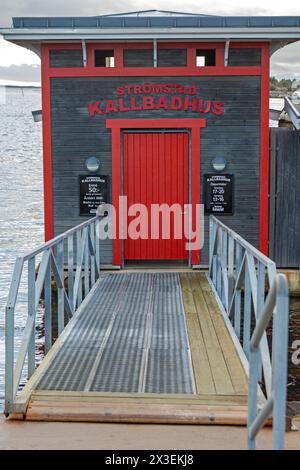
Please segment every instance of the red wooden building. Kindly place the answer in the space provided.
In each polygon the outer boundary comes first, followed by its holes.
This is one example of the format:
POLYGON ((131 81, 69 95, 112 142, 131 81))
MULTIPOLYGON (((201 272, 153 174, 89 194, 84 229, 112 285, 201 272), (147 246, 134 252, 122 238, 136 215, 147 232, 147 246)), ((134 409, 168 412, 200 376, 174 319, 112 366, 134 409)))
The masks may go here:
MULTIPOLYGON (((45 225, 46 240, 94 215, 99 201, 112 203, 117 211, 115 223, 116 238, 105 241, 102 256, 103 265, 121 267, 126 263, 152 260, 179 261, 194 267, 208 265, 208 231, 207 214, 214 213, 223 218, 226 223, 267 255, 269 225, 268 208, 269 186, 269 68, 271 55, 279 48, 300 38, 300 17, 227 17, 168 12, 147 11, 142 12, 82 18, 13 18, 13 28, 1 31, 6 39, 31 49, 41 55, 42 71, 45 225), (186 236, 176 238, 173 230, 168 240, 162 236, 123 240, 119 230, 119 220, 124 214, 120 209, 120 196, 127 196, 128 204, 142 203, 148 208, 153 204, 179 204, 185 217, 185 204, 191 204, 190 230, 194 231, 200 203, 205 205, 205 237, 203 249, 186 249, 186 236), (99 198, 93 196, 93 191, 98 191, 99 198)), ((129 214, 126 224, 133 219, 129 214)))

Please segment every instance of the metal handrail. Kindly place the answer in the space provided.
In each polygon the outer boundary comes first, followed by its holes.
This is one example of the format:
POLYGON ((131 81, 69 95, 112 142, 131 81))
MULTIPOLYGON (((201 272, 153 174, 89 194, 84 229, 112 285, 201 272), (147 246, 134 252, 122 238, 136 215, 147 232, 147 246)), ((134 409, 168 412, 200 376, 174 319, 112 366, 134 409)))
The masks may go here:
POLYGON ((282 274, 278 274, 269 292, 260 318, 252 335, 250 346, 249 369, 248 417, 248 449, 255 449, 256 444, 255 439, 258 433, 270 416, 273 414, 273 448, 277 450, 284 450, 284 438, 286 423, 286 400, 287 378, 288 331, 289 297, 287 277, 282 274), (272 392, 264 406, 257 415, 257 385, 259 381, 259 344, 264 333, 271 320, 273 313, 272 354, 273 358, 272 365, 272 392))
POLYGON ((28 379, 32 376, 36 368, 35 347, 35 335, 36 313, 41 301, 42 293, 45 311, 45 354, 49 351, 52 345, 52 325, 53 313, 52 305, 53 287, 51 283, 55 282, 57 287, 57 323, 58 337, 65 326, 65 313, 70 319, 100 276, 100 241, 97 235, 97 229, 100 217, 96 216, 56 237, 29 253, 16 259, 6 307, 6 314, 5 333, 6 337, 5 378, 5 414, 9 415, 13 410, 26 360, 28 365, 27 374, 28 379), (27 295, 27 318, 19 349, 15 358, 15 338, 14 334, 15 314, 20 286, 25 267, 27 267, 26 291, 27 295), (67 275, 65 280, 65 267, 67 271, 67 275), (36 259, 41 254, 41 260, 36 259))
MULTIPOLYGON (((274 322, 272 357, 272 362, 266 331, 266 326, 275 307, 279 311, 283 322, 288 322, 288 290, 285 276, 277 274, 276 264, 239 235, 221 222, 216 217, 210 216, 210 245, 209 276, 227 316, 233 327, 233 333, 241 343, 249 366, 249 397, 251 393, 249 426, 252 426, 249 441, 253 449, 253 441, 257 423, 265 423, 264 414, 268 417, 273 408, 280 409, 280 419, 277 410, 275 428, 279 429, 278 434, 282 435, 282 426, 278 426, 278 422, 282 423, 285 416, 281 399, 276 391, 277 403, 273 403, 274 397, 274 388, 279 388, 274 383, 274 377, 286 374, 285 369, 275 361, 279 350, 283 361, 287 362, 287 348, 285 341, 280 346, 280 341, 275 340, 280 332, 280 327, 274 322), (253 425, 253 420, 256 416, 256 410, 257 402, 253 405, 258 386, 264 378, 267 402, 259 419, 253 425), (253 377, 253 354, 255 354, 255 381, 253 377), (270 288, 268 297, 265 299, 266 284, 270 288), (285 295, 282 294, 283 282, 286 286, 285 295), (255 323, 254 336, 250 333, 255 323)), ((277 436, 273 445, 278 447, 281 438, 277 436)), ((286 375, 283 381, 283 387, 286 387, 286 375)), ((282 399, 285 404, 286 396, 283 392, 282 399)), ((277 435, 277 430, 273 433, 277 435)), ((279 315, 275 316, 276 320, 279 315)))

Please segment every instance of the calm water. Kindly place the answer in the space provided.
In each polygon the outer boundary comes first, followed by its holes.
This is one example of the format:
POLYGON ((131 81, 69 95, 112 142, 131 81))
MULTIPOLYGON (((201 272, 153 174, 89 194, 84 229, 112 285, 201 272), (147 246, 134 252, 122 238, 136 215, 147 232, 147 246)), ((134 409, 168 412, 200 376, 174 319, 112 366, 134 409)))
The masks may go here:
MULTIPOLYGON (((0 105, 0 195, 0 315, 0 403, 3 402, 4 380, 4 310, 14 262, 17 255, 26 252, 40 244, 43 240, 43 198, 42 175, 42 148, 41 123, 34 123, 30 111, 41 108, 40 90, 27 89, 7 89, 5 103, 0 105)), ((26 299, 21 288, 20 303, 16 318, 16 340, 20 339, 26 316, 26 299)), ((272 100, 272 108, 281 109, 284 100, 272 100)), ((38 319, 41 325, 41 314, 38 319)))
MULTIPOLYGON (((43 240, 43 197, 42 174, 42 148, 41 123, 34 123, 30 111, 41 108, 40 90, 24 89, 6 89, 6 99, 4 104, 0 104, 0 241, 0 402, 3 402, 4 354, 4 310, 13 267, 16 255, 26 252, 40 244, 43 240)), ((25 307, 21 297, 21 302, 16 319, 16 339, 20 338, 25 318, 25 307)))

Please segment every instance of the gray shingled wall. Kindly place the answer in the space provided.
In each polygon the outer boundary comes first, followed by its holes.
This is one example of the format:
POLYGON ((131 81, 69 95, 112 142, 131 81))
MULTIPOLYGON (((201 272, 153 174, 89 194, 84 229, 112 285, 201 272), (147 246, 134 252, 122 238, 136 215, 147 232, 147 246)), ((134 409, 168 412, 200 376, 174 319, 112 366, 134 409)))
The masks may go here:
MULTIPOLYGON (((211 162, 216 155, 224 155, 228 163, 225 172, 235 174, 234 216, 222 216, 223 221, 237 231, 251 243, 258 245, 259 221, 259 171, 260 149, 260 78, 255 76, 209 77, 169 77, 111 77, 51 78, 52 135, 54 231, 56 235, 81 222, 85 219, 79 216, 79 198, 78 175, 87 173, 83 164, 88 156, 97 156, 101 162, 100 174, 111 176, 111 131, 105 127, 106 118, 207 118, 207 127, 201 130, 201 184, 205 173, 212 171, 211 162), (218 116, 190 111, 171 111, 161 110, 115 113, 100 116, 90 117, 88 111, 88 102, 96 100, 117 99, 116 87, 123 85, 144 83, 178 83, 197 86, 199 96, 206 100, 214 100, 223 101, 225 105, 225 115, 218 116)), ((111 241, 106 241, 102 251, 102 262, 112 263, 111 241)), ((204 264, 208 262, 208 224, 206 219, 206 241, 201 260, 204 264)))

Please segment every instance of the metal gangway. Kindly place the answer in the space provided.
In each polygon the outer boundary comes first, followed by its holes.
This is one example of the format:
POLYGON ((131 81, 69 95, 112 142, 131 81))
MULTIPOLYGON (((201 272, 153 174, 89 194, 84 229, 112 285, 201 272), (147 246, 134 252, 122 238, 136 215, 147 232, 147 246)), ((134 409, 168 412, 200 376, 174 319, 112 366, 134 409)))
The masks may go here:
POLYGON ((285 432, 288 337, 288 287, 286 277, 277 273, 276 264, 214 217, 210 217, 210 257, 208 273, 198 272, 109 272, 100 269, 100 241, 97 236, 98 216, 48 241, 37 249, 16 260, 6 308, 6 346, 5 415, 15 419, 88 421, 197 423, 247 425, 249 449, 255 448, 255 438, 264 424, 273 425, 273 448, 283 449, 285 432), (36 362, 36 334, 37 310, 43 310, 45 356, 38 368, 36 362), (14 326, 19 304, 19 296, 26 297, 27 319, 20 343, 16 341, 14 326), (272 345, 268 342, 266 330, 273 318, 272 345))

